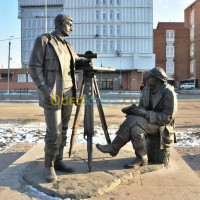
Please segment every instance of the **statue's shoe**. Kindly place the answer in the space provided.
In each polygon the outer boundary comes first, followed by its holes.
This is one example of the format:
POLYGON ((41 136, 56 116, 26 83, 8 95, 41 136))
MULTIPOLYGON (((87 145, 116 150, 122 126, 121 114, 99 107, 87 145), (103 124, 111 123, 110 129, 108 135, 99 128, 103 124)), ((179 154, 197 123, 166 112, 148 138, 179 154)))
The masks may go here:
POLYGON ((62 171, 62 172, 71 173, 75 171, 76 170, 72 167, 70 167, 64 164, 65 163, 61 160, 56 160, 54 166, 55 170, 62 171))
POLYGON ((53 167, 45 167, 44 172, 45 180, 50 183, 56 181, 57 181, 57 176, 53 167))
POLYGON ((144 166, 148 165, 148 159, 145 158, 145 159, 140 158, 136 157, 134 161, 131 163, 127 164, 126 163, 124 167, 127 169, 136 168, 134 167, 144 166))
POLYGON ((114 149, 112 145, 112 144, 105 145, 97 144, 96 145, 97 149, 103 153, 108 153, 112 156, 116 156, 117 155, 119 151, 114 149))

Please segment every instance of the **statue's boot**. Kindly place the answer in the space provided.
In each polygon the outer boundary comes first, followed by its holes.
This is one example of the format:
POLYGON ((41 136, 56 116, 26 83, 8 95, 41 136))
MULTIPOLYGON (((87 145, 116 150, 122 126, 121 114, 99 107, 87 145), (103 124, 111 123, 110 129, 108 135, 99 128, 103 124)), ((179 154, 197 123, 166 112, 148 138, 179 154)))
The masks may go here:
POLYGON ((70 173, 75 171, 76 170, 72 167, 67 166, 62 160, 63 160, 63 156, 64 146, 61 146, 59 149, 59 153, 56 157, 56 159, 54 165, 55 170, 61 171, 66 173, 70 173))
POLYGON ((113 140, 111 144, 105 145, 98 144, 96 145, 97 149, 101 151, 103 153, 108 153, 112 156, 116 156, 121 148, 128 142, 130 141, 130 135, 129 131, 125 126, 124 128, 124 123, 123 126, 122 124, 117 132, 117 135, 114 140, 113 140))
POLYGON ((137 167, 141 166, 145 166, 148 165, 148 159, 147 155, 146 142, 145 138, 141 141, 136 141, 138 142, 134 141, 134 142, 132 141, 133 146, 135 150, 136 157, 133 162, 126 164, 125 163, 125 168, 128 169, 137 167))
POLYGON ((56 156, 50 155, 45 153, 45 165, 44 174, 46 181, 50 183, 51 182, 57 181, 57 176, 54 169, 54 164, 56 156))

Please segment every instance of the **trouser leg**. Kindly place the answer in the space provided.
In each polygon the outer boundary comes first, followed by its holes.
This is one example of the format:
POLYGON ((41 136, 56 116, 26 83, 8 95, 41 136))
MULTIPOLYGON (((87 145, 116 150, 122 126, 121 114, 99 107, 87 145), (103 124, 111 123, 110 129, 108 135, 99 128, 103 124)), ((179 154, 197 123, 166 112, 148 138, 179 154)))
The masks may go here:
POLYGON ((127 143, 130 141, 131 137, 130 133, 130 129, 134 122, 130 119, 132 118, 127 118, 120 127, 116 134, 116 136, 112 142, 111 144, 105 145, 97 144, 96 146, 100 151, 104 153, 108 153, 112 156, 116 156, 121 148, 127 143))
POLYGON ((62 127, 61 114, 61 110, 49 110, 45 109, 44 111, 46 124, 46 128, 45 143, 45 149, 44 149, 46 154, 57 156, 59 152, 59 148, 61 144, 62 140, 62 127))
POLYGON ((66 147, 67 135, 68 125, 71 115, 72 109, 72 105, 69 100, 72 96, 72 92, 71 90, 67 92, 64 97, 63 104, 61 110, 62 126, 61 139, 61 143, 59 148, 59 152, 57 156, 56 157, 55 165, 55 169, 60 171, 67 172, 74 172, 75 170, 75 169, 66 165, 65 164, 62 160, 63 160, 63 154, 65 145, 66 147))

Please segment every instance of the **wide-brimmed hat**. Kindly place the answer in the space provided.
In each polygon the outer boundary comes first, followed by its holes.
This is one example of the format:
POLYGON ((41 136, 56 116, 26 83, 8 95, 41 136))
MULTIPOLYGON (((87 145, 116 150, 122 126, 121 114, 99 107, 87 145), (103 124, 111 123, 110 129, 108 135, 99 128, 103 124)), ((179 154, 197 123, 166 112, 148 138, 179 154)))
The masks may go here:
POLYGON ((163 69, 159 67, 157 67, 153 68, 153 69, 149 71, 149 75, 150 74, 156 78, 164 82, 166 82, 168 77, 164 70, 163 69))

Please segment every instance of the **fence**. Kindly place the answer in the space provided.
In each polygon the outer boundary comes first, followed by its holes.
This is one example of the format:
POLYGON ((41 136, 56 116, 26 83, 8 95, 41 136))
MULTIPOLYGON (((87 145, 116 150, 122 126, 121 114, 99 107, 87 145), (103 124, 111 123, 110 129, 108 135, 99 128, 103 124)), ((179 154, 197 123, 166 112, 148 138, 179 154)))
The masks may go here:
POLYGON ((26 88, 22 88, 24 89, 11 90, 10 89, 8 93, 8 90, 1 90, 0 93, 0 100, 8 100, 12 101, 17 100, 36 100, 38 99, 38 95, 37 90, 29 90, 26 88))

